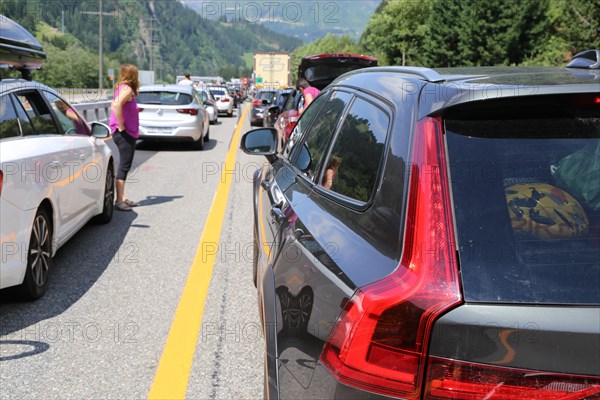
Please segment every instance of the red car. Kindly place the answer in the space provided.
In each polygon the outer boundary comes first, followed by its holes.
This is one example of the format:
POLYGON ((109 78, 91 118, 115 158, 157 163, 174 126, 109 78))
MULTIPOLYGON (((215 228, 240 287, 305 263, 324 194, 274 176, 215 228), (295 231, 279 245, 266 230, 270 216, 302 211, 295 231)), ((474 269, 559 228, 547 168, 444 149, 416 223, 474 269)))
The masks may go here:
MULTIPOLYGON (((335 54, 321 54, 304 57, 301 62, 298 69, 298 78, 303 77, 313 86, 321 90, 331 83, 334 79, 343 74, 350 71, 362 68, 377 66, 379 60, 373 57, 356 54, 345 54, 337 53, 335 54)), ((299 117, 298 106, 302 95, 297 91, 294 91, 289 97, 275 123, 275 127, 278 131, 281 137, 288 138, 290 133, 299 117)))

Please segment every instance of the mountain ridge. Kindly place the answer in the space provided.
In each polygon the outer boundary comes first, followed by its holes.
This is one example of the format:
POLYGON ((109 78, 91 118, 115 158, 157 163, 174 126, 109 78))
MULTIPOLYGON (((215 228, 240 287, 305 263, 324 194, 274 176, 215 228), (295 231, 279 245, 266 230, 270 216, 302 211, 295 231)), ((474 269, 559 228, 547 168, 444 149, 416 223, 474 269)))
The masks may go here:
POLYGON ((298 38, 305 43, 312 42, 329 34, 348 35, 357 41, 365 28, 371 16, 383 0, 349 0, 327 1, 301 1, 289 0, 267 1, 262 2, 247 0, 228 0, 216 2, 211 0, 178 0, 183 4, 196 12, 204 19, 220 20, 224 19, 259 24, 275 32, 298 38))

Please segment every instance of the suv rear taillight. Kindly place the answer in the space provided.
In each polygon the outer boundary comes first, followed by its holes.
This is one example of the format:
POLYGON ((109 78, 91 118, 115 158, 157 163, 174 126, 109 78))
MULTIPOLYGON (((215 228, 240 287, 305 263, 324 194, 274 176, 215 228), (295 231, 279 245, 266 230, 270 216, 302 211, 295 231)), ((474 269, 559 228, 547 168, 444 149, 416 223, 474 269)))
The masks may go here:
POLYGON ((595 398, 600 395, 600 378, 517 369, 469 363, 435 357, 431 357, 429 361, 427 383, 425 398, 429 400, 455 399, 464 400, 495 399, 526 400, 538 399, 543 400, 559 399, 564 400, 573 400, 595 398))
POLYGON ((358 289, 346 305, 331 333, 321 355, 321 362, 338 381, 351 386, 385 395, 412 399, 420 398, 429 339, 434 320, 441 314, 461 303, 462 299, 459 283, 448 181, 442 132, 441 119, 425 118, 417 124, 410 175, 410 190, 408 200, 403 254, 398 268, 389 276, 377 282, 358 289))
POLYGON ((260 100, 254 100, 253 103, 254 106, 258 106, 262 105, 262 101, 260 100))
POLYGON ((192 108, 188 108, 190 109, 177 109, 177 112, 182 113, 189 114, 194 116, 198 114, 198 109, 192 108))

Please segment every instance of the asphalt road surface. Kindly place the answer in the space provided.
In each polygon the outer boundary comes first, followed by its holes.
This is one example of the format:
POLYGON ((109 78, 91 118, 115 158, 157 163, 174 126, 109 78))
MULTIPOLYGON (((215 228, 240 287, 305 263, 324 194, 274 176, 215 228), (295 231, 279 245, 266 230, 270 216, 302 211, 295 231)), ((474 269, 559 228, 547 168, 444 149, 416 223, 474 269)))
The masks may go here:
POLYGON ((133 170, 128 179, 126 195, 141 204, 131 212, 116 212, 109 225, 88 225, 59 250, 54 260, 54 267, 46 296, 35 302, 22 302, 9 290, 0 291, 0 399, 145 399, 152 393, 160 397, 199 399, 257 399, 263 396, 263 340, 259 325, 255 289, 252 282, 252 228, 251 175, 265 158, 248 156, 237 150, 239 142, 233 143, 234 164, 225 164, 231 141, 251 127, 241 107, 232 118, 220 117, 218 125, 211 125, 210 140, 203 151, 189 150, 187 145, 138 143, 133 170), (230 181, 228 196, 223 198, 224 181, 230 181), (178 337, 174 332, 176 323, 183 328, 178 337), (182 306, 186 296, 193 306, 182 306))

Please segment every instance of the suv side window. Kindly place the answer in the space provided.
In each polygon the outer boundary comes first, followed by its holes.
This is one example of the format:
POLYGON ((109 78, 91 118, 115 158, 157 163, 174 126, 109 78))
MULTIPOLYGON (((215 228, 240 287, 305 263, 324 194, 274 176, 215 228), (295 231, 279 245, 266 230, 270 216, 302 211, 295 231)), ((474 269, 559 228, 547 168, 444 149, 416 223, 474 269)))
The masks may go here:
MULTIPOLYGON (((33 126, 34 130, 29 134, 54 134, 58 136, 59 132, 51 113, 46 103, 37 91, 25 91, 16 93, 16 97, 23 107, 33 126)), ((24 135, 28 134, 26 131, 24 135)))
POLYGON ((390 124, 390 118, 388 114, 374 104, 358 97, 352 105, 343 122, 327 161, 324 165, 319 182, 324 188, 329 189, 350 198, 364 202, 368 201, 375 187, 377 178, 384 152, 386 139, 390 124))
POLYGON ((289 111, 294 109, 298 107, 297 106, 298 101, 296 100, 297 92, 295 89, 293 92, 291 92, 286 101, 283 107, 283 108, 282 112, 289 111))
MULTIPOLYGON (((322 94, 321 96, 317 97, 311 105, 302 115, 293 129, 288 139, 285 144, 285 147, 283 151, 283 157, 287 159, 299 158, 293 154, 296 144, 305 137, 312 119, 315 114, 326 100, 328 96, 322 94)), ((304 169, 297 163, 293 163, 301 170, 304 169)))
POLYGON ((58 120, 62 126, 64 132, 68 135, 73 135, 77 134, 84 135, 89 135, 92 133, 83 119, 68 103, 51 93, 44 91, 42 92, 51 105, 58 120))
MULTIPOLYGON (((336 130, 343 112, 352 99, 353 95, 345 92, 334 92, 325 102, 320 109, 314 120, 310 128, 305 141, 294 163, 310 180, 314 180, 316 176, 328 146, 336 130)), ((305 112, 309 112, 314 108, 312 104, 305 112)))
POLYGON ((20 126, 17 115, 14 108, 9 94, 4 96, 0 97, 0 139, 15 137, 20 137, 20 126))

